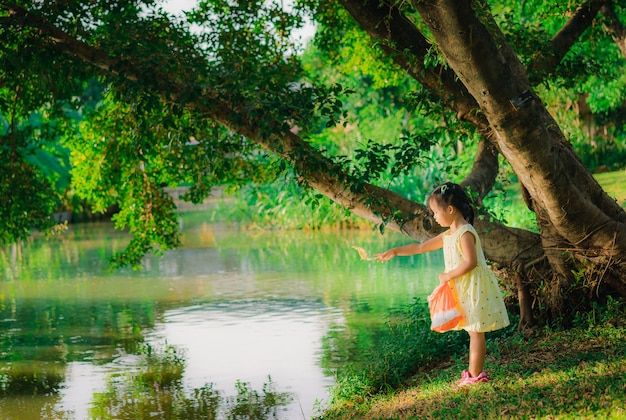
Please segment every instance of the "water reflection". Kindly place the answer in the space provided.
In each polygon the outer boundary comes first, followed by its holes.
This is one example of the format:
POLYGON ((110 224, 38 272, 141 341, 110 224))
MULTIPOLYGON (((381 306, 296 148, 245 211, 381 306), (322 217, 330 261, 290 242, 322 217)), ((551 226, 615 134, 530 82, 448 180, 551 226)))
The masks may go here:
POLYGON ((288 393, 294 396, 278 414, 291 418, 309 417, 313 413, 315 400, 326 398, 325 388, 332 383, 331 370, 355 355, 362 340, 384 322, 388 309, 408 304, 414 296, 425 296, 432 289, 441 261, 432 255, 393 261, 385 265, 361 261, 351 245, 365 246, 371 253, 406 241, 398 235, 387 234, 383 237, 371 232, 244 232, 206 223, 204 214, 187 214, 183 221, 183 248, 166 253, 163 258, 146 258, 146 270, 108 272, 106 258, 124 247, 128 238, 105 223, 74 226, 61 236, 48 241, 36 236, 18 245, 0 248, 0 395, 0 411, 4 419, 87 418, 97 400, 119 406, 123 393, 145 391, 116 385, 124 372, 140 369, 145 346, 157 346, 165 342, 185 356, 175 397, 146 393, 146 402, 178 401, 183 407, 218 395, 222 404, 240 395, 266 405, 265 390, 270 376, 273 384, 268 399, 288 393))
POLYGON ((338 325, 344 321, 339 309, 328 308, 320 301, 309 301, 292 299, 262 301, 254 300, 225 302, 183 308, 166 312, 163 322, 149 338, 166 339, 168 343, 184 348, 188 357, 188 369, 185 375, 185 382, 195 387, 209 381, 219 389, 231 394, 235 392, 233 377, 244 379, 258 390, 269 374, 279 387, 288 384, 287 390, 298 390, 294 402, 288 408, 292 418, 299 418, 302 411, 310 415, 316 399, 322 399, 326 387, 332 384, 332 379, 324 374, 319 365, 322 340, 331 325, 338 325), (305 394, 299 390, 309 390, 305 394))

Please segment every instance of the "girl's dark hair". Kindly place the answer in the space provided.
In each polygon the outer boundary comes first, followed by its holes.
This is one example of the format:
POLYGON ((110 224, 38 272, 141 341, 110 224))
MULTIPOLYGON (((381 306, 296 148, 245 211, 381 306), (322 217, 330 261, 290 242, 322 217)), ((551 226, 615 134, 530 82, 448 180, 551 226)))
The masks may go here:
POLYGON ((473 225, 475 214, 470 201, 468 197, 461 186, 450 182, 446 182, 435 189, 431 194, 431 198, 435 199, 440 203, 446 205, 451 205, 458 209, 469 223, 473 225))

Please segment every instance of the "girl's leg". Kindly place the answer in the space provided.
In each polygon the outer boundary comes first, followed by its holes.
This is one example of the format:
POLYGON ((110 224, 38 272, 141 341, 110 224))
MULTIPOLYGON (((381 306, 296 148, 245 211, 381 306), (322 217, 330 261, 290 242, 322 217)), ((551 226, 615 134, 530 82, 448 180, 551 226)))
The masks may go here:
POLYGON ((472 377, 476 377, 483 371, 485 362, 486 352, 486 340, 484 332, 468 332, 470 337, 469 360, 469 371, 472 377))

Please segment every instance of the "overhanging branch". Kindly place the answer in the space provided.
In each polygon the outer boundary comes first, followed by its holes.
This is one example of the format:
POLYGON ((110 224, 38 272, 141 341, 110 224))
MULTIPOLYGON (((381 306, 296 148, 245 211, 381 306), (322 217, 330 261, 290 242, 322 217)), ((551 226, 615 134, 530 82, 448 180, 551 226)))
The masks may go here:
POLYGON ((553 72, 566 54, 577 41, 584 31, 590 27, 601 8, 606 4, 608 0, 586 0, 577 8, 574 14, 562 28, 555 34, 551 40, 548 53, 538 56, 529 67, 529 73, 532 78, 531 83, 536 84, 542 80, 548 75, 553 72))

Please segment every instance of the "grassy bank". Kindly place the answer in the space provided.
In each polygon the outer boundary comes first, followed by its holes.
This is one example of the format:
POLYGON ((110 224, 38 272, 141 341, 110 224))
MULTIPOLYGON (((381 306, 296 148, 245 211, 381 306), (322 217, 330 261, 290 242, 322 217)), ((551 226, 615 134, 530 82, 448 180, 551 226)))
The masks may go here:
POLYGON ((615 198, 622 207, 626 208, 626 170, 619 171, 594 174, 594 176, 603 188, 611 197, 615 198))
POLYGON ((391 391, 363 398, 356 396, 351 400, 336 401, 320 419, 489 419, 516 418, 584 419, 588 418, 621 419, 626 418, 626 331, 623 303, 613 301, 612 308, 599 310, 580 320, 575 328, 564 331, 543 330, 526 337, 516 333, 508 337, 488 341, 487 369, 492 381, 465 389, 455 389, 453 385, 466 365, 467 351, 460 355, 441 360, 438 364, 413 375, 402 385, 391 391))

